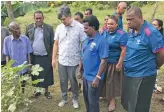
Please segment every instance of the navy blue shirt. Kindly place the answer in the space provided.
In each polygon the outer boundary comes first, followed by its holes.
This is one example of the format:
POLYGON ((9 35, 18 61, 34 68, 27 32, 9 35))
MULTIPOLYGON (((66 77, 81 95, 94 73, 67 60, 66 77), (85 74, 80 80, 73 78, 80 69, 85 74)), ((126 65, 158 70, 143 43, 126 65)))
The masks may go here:
MULTIPOLYGON (((109 57, 108 56, 108 44, 105 38, 103 38, 101 34, 97 33, 96 34, 93 38, 87 37, 83 43, 82 50, 83 48, 82 53, 82 58, 84 73, 84 75, 83 75, 86 80, 93 81, 96 76, 98 72, 101 60, 101 59, 109 57)), ((103 73, 101 76, 101 79, 103 79, 103 73)))
POLYGON ((116 13, 115 11, 114 15, 118 16, 118 24, 119 28, 123 29, 123 28, 122 15, 118 15, 117 11, 116 13))
POLYGON ((128 38, 128 34, 120 28, 115 28, 117 29, 113 32, 109 33, 108 31, 104 31, 102 35, 106 38, 109 45, 108 54, 108 63, 118 63, 120 57, 121 51, 121 46, 126 46, 128 38))
POLYGON ((164 48, 164 44, 163 42, 161 33, 153 26, 145 21, 137 35, 135 35, 133 31, 131 32, 127 43, 126 50, 126 54, 124 62, 124 68, 125 75, 132 77, 141 77, 155 75, 157 72, 156 58, 156 54, 159 50, 164 48))

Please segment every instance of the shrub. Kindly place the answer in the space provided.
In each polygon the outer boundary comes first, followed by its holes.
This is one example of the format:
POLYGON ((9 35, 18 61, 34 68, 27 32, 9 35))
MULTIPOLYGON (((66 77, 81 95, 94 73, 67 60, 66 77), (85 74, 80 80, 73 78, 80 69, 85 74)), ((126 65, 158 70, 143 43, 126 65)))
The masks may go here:
MULTIPOLYGON (((29 91, 27 94, 23 94, 22 91, 21 83, 24 79, 26 82, 26 90, 28 86, 30 88, 32 84, 36 84, 41 81, 40 80, 36 80, 32 82, 30 76, 29 78, 29 74, 23 75, 25 76, 21 76, 17 73, 19 72, 25 68, 29 67, 31 65, 26 65, 24 62, 23 64, 16 67, 12 67, 12 65, 14 62, 14 60, 10 60, 6 65, 6 66, 1 67, 1 86, 2 84, 1 91, 1 101, 2 103, 1 108, 2 112, 14 112, 20 108, 20 107, 24 106, 26 108, 21 108, 24 109, 20 111, 24 111, 26 110, 29 103, 31 103, 31 102, 28 97, 29 95, 29 91)), ((43 70, 44 69, 38 66, 40 65, 34 65, 31 70, 32 70, 31 74, 34 75, 39 75, 39 72, 43 70)))

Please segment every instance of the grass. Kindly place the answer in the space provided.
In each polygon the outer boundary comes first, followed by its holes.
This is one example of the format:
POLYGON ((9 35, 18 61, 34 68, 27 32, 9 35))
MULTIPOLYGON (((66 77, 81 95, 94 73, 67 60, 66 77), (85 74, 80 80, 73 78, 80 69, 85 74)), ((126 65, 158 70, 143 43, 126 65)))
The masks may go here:
MULTIPOLYGON (((29 107, 29 112, 73 112, 85 112, 85 106, 82 93, 81 92, 79 96, 80 108, 76 110, 74 108, 73 110, 71 99, 71 93, 67 94, 69 95, 69 102, 65 107, 61 108, 60 108, 57 106, 61 99, 60 87, 58 73, 56 70, 54 73, 54 77, 55 83, 51 88, 50 86, 50 90, 53 96, 53 99, 49 100, 44 97, 43 95, 37 99, 35 100, 33 100, 33 102, 29 107)), ((55 30, 56 26, 61 23, 60 22, 57 18, 57 8, 48 8, 46 9, 39 9, 42 10, 44 13, 44 17, 45 23, 47 23, 53 26, 55 32, 55 30)), ((26 25, 27 25, 33 22, 34 22, 33 17, 33 15, 34 11, 30 11, 32 12, 29 12, 23 17, 16 18, 16 20, 20 25, 23 33, 25 30, 26 25)), ((151 112, 164 112, 163 104, 162 106, 158 101, 160 98, 164 97, 163 93, 158 95, 154 94, 152 97, 151 110, 151 112)), ((114 13, 114 9, 103 10, 99 10, 95 8, 93 8, 93 14, 97 16, 100 22, 101 27, 102 26, 105 15, 114 13)), ((147 5, 141 8, 143 12, 143 16, 145 20, 150 20, 154 7, 154 5, 147 5)), ((164 20, 164 2, 160 2, 157 4, 159 4, 155 17, 156 18, 158 18, 164 20)), ((101 108, 101 112, 107 112, 107 102, 105 101, 100 101, 101 108)), ((160 73, 158 76, 160 86, 164 87, 164 73, 160 73)), ((120 103, 120 101, 121 100, 117 99, 117 106, 115 112, 125 112, 120 103)), ((77 8, 71 8, 72 14, 73 14, 77 11, 85 12, 83 11, 85 10, 80 10, 77 8)), ((125 14, 123 17, 124 28, 126 29, 126 25, 125 14)), ((30 95, 30 93, 33 91, 28 91, 30 95)))

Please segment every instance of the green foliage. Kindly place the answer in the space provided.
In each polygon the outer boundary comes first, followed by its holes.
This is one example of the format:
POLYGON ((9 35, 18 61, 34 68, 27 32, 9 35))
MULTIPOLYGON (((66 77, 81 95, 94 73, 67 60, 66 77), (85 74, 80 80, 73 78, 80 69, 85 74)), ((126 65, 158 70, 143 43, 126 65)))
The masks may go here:
MULTIPOLYGON (((21 106, 25 106, 25 110, 27 105, 32 102, 28 99, 29 92, 28 94, 23 94, 22 91, 22 81, 26 81, 26 88, 29 87, 31 87, 32 83, 31 78, 30 79, 29 74, 23 75, 25 76, 21 76, 17 73, 19 72, 23 70, 23 69, 31 66, 32 65, 27 65, 25 61, 23 64, 16 67, 12 67, 12 65, 14 62, 14 60, 10 60, 6 65, 1 67, 1 82, 2 86, 1 91, 2 96, 1 99, 2 104, 1 107, 2 112, 15 112, 21 106)), ((31 75, 39 75, 39 72, 43 71, 43 67, 42 69, 39 65, 33 65, 31 71, 32 71, 31 75)), ((36 84, 41 81, 39 80, 40 81, 35 81, 35 85, 36 84)))

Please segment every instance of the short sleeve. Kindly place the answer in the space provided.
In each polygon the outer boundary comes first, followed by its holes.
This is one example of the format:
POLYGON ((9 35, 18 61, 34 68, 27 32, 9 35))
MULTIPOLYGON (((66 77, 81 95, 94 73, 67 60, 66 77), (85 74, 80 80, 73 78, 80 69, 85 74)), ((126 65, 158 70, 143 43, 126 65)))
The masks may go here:
POLYGON ((120 42, 120 46, 126 46, 128 39, 128 35, 129 34, 125 33, 121 35, 119 40, 120 42))
POLYGON ((57 26, 55 33, 54 41, 55 40, 59 40, 59 26, 57 26))
POLYGON ((30 41, 28 37, 26 37, 27 41, 27 54, 29 54, 33 52, 32 47, 30 41))
POLYGON ((101 42, 100 42, 98 50, 99 54, 99 55, 101 59, 106 58, 108 57, 108 53, 109 45, 105 38, 102 38, 101 42))
POLYGON ((3 54, 7 56, 9 56, 9 45, 8 47, 9 41, 9 37, 5 37, 3 47, 3 54))
POLYGON ((159 31, 155 30, 157 31, 152 32, 151 35, 146 38, 148 38, 150 47, 153 53, 157 53, 159 50, 164 48, 164 43, 163 38, 159 31))
POLYGON ((82 25, 80 28, 80 41, 83 42, 86 38, 87 36, 85 32, 84 31, 84 27, 82 25))

